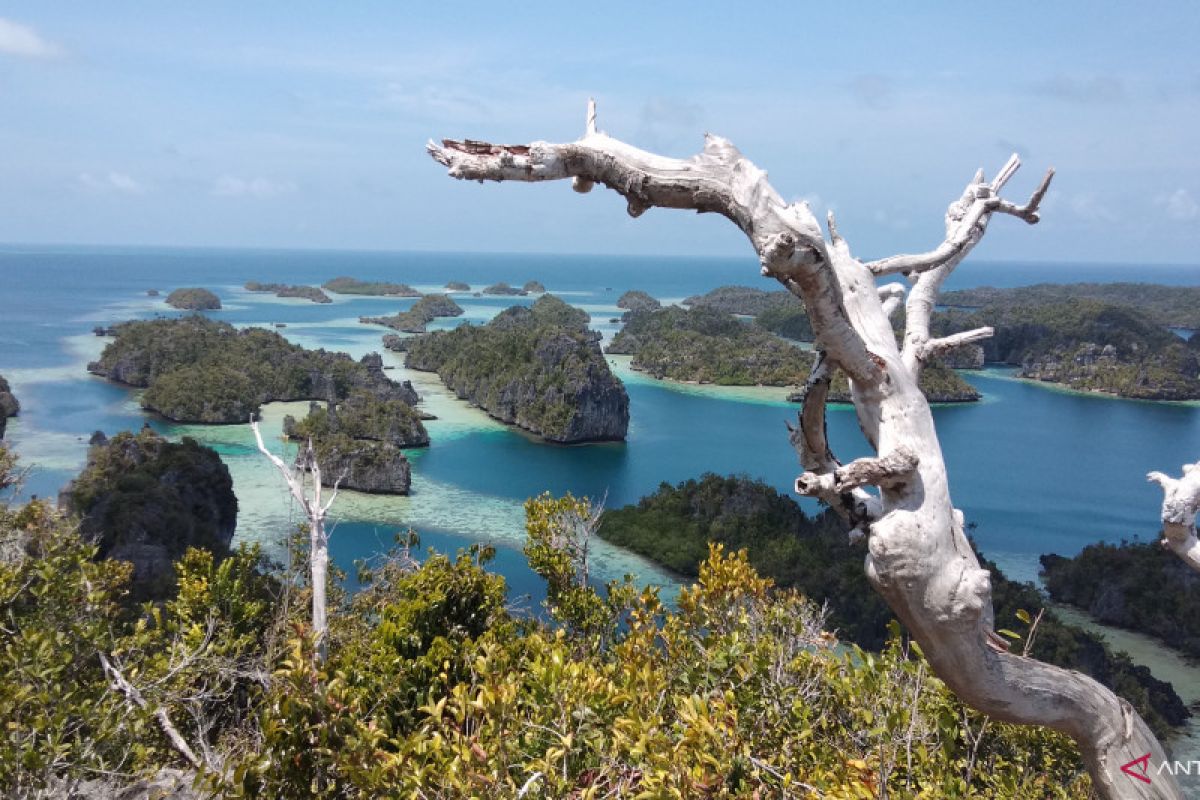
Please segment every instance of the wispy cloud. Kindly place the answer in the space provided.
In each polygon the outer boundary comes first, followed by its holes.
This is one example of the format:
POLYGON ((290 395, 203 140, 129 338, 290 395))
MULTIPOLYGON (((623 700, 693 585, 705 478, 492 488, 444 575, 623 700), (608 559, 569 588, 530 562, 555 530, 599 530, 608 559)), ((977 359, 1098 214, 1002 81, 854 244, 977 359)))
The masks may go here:
POLYGON ((1108 75, 1098 75, 1082 77, 1061 74, 1052 76, 1033 84, 1032 90, 1037 94, 1066 102, 1081 104, 1104 104, 1122 102, 1127 96, 1125 84, 1120 78, 1108 75))
POLYGON ((1200 220, 1200 204, 1186 188, 1179 188, 1169 194, 1161 195, 1155 199, 1155 204, 1163 208, 1169 218, 1176 221, 1187 222, 1200 220))
POLYGON ((278 181, 262 177, 245 178, 228 175, 223 175, 215 181, 212 188, 212 194, 224 197, 246 197, 265 198, 296 192, 296 185, 289 181, 278 181))
POLYGON ((1092 223, 1112 223, 1118 221, 1118 215, 1094 193, 1085 191, 1071 195, 1068 199, 1068 206, 1073 214, 1083 222, 1092 223))
POLYGON ((62 55, 63 51, 61 47, 43 38, 32 28, 2 17, 0 17, 0 53, 29 58, 52 58, 62 55))
POLYGON ((878 109, 888 106, 894 94, 895 88, 891 79, 881 74, 872 73, 855 76, 850 82, 849 87, 856 99, 863 105, 869 108, 878 109))
POLYGON ((127 174, 115 171, 110 171, 104 174, 97 175, 90 172, 80 173, 77 177, 78 184, 85 190, 99 192, 113 192, 137 195, 144 194, 148 188, 141 182, 127 174))

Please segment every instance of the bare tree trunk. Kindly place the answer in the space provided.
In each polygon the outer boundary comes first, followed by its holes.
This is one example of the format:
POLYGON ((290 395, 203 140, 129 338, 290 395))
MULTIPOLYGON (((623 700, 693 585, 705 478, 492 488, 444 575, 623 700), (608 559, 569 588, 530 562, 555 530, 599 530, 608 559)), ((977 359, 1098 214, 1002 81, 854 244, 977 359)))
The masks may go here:
POLYGON ((1197 537, 1197 514, 1200 509, 1200 461, 1195 464, 1187 464, 1182 467, 1182 478, 1174 479, 1160 472, 1152 472, 1147 475, 1148 480, 1158 483, 1165 491, 1161 514, 1164 538, 1161 543, 1177 555, 1194 570, 1200 571, 1200 541, 1197 537))
POLYGON ((962 513, 954 508, 930 408, 916 381, 926 360, 945 348, 991 335, 986 328, 940 340, 930 336, 929 321, 941 284, 981 238, 992 215, 999 212, 1033 223, 1054 171, 1050 170, 1024 206, 1001 199, 998 193, 1020 165, 1015 154, 990 184, 979 171, 946 213, 946 239, 932 251, 864 263, 853 256, 830 216, 828 241, 806 203, 787 204, 757 168, 726 140, 708 135, 702 152, 687 161, 662 157, 617 141, 596 129, 594 104, 589 103, 585 136, 567 144, 498 145, 470 140, 428 144, 428 153, 458 179, 526 181, 572 179, 575 190, 586 193, 598 182, 625 196, 632 217, 654 206, 718 213, 733 221, 750 239, 765 275, 776 279, 806 304, 820 356, 808 383, 799 426, 790 435, 806 473, 797 480, 797 491, 825 500, 848 520, 855 535, 868 537, 867 576, 919 643, 935 672, 968 704, 1000 720, 1045 725, 1070 735, 1077 742, 1098 792, 1105 798, 1180 798, 1174 778, 1155 769, 1166 758, 1160 744, 1131 706, 1088 677, 1009 652, 993 629, 990 574, 982 569, 964 533, 962 513), (877 456, 841 465, 831 452, 825 433, 825 396, 834 369, 847 373, 860 427, 877 456), (905 300, 907 323, 903 347, 898 346, 888 318, 906 292, 901 284, 875 285, 879 277, 903 273, 912 284, 905 300))
POLYGON ((327 616, 328 536, 325 526, 326 514, 337 498, 339 477, 327 502, 322 503, 321 472, 311 440, 307 442, 304 463, 308 469, 292 469, 266 448, 257 422, 252 419, 250 423, 259 449, 276 467, 284 478, 293 497, 303 510, 308 521, 310 542, 309 562, 312 597, 312 627, 317 649, 317 660, 324 662, 327 652, 327 616), (312 472, 312 490, 305 487, 305 472, 312 472))

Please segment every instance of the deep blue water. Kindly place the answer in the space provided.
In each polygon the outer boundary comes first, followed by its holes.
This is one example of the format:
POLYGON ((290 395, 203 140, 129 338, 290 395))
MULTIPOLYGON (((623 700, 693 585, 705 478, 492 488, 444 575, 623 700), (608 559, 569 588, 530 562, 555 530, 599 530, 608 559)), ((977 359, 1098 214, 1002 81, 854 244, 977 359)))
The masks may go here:
MULTIPOLYGON (((27 491, 51 494, 81 465, 87 437, 97 428, 110 433, 149 422, 170 435, 175 429, 141 413, 131 392, 86 375, 87 350, 100 344, 89 332, 95 325, 171 312, 144 292, 199 284, 217 290, 228 307, 212 316, 238 324, 287 324, 280 332, 305 344, 352 350, 376 347, 381 330, 356 323, 357 316, 393 313, 412 301, 369 298, 319 305, 248 294, 237 288, 247 280, 318 284, 337 275, 406 282, 421 288, 459 279, 477 285, 538 279, 569 302, 590 307, 595 325, 611 333, 612 306, 621 292, 636 287, 662 298, 679 298, 727 283, 760 284, 755 259, 691 259, 578 256, 132 249, 0 247, 0 270, 5 288, 0 323, 0 373, 10 377, 24 408, 11 436, 24 462, 35 466, 27 491)), ((1074 553, 1091 541, 1154 536, 1160 495, 1143 477, 1152 468, 1172 472, 1200 456, 1200 406, 1137 402, 1072 394, 1012 379, 1001 371, 968 376, 985 395, 984 403, 935 409, 955 500, 973 523, 980 547, 1018 578, 1033 578, 1039 553, 1074 553)), ((676 482, 708 471, 750 474, 787 492, 798 470, 783 425, 796 411, 780 401, 735 399, 631 379, 631 429, 627 443, 571 447, 548 446, 492 424, 441 438, 414 459, 414 471, 433 485, 459 490, 462 504, 508 508, 544 490, 602 496, 613 506, 634 502, 664 481, 676 482)), ((967 263, 955 274, 950 287, 1125 279, 1132 269, 1124 265, 967 263)), ((396 525, 367 518, 343 518, 334 540, 335 556, 343 567, 386 546, 396 525)), ((519 554, 519 529, 495 538, 502 545, 495 567, 508 577, 514 593, 540 601, 540 586, 519 554)), ((830 433, 839 457, 850 458, 865 451, 851 411, 841 408, 830 414, 830 433)), ((426 545, 448 552, 480 538, 479 533, 430 524, 420 528, 426 545)), ((1181 285, 1200 284, 1200 267, 1137 266, 1140 280, 1181 285)), ((469 319, 480 320, 520 299, 458 297, 469 319)), ((245 441, 228 441, 227 430, 192 431, 228 456, 255 457, 245 441)))

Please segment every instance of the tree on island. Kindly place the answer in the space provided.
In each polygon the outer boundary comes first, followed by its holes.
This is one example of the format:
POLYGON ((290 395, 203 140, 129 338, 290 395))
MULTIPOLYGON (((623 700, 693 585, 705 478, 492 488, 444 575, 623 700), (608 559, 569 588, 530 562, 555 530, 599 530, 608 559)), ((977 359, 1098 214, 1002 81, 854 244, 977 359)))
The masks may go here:
POLYGON ((796 492, 821 499, 845 518, 855 536, 867 539, 866 571, 869 579, 921 647, 935 673, 968 704, 1002 721, 1049 726, 1076 740, 1097 792, 1104 798, 1179 798, 1182 793, 1170 773, 1146 777, 1147 765, 1164 763, 1165 751, 1140 716, 1124 701, 1090 678, 1014 653, 995 631, 990 574, 982 568, 966 536, 962 512, 954 507, 930 408, 916 384, 926 360, 955 346, 991 336, 990 327, 934 338, 929 323, 941 285, 981 239, 992 216, 998 212, 1033 224, 1054 172, 1049 170, 1024 206, 1007 201, 999 194, 1021 164, 1014 154, 990 183, 980 169, 946 211, 946 239, 930 252, 865 262, 855 257, 829 214, 827 238, 806 202, 787 203, 758 168, 725 139, 707 134, 703 152, 685 161, 638 150, 597 130, 594 102, 589 103, 584 137, 566 144, 499 145, 475 140, 430 142, 427 151, 457 179, 506 181, 572 180, 573 189, 583 194, 599 183, 623 195, 634 218, 655 206, 718 213, 734 222, 751 240, 765 276, 775 278, 802 301, 813 326, 819 356, 808 381, 798 427, 789 434, 805 471, 796 481, 796 492), (875 456, 840 464, 826 439, 825 401, 834 372, 846 374, 860 426, 875 456), (902 344, 896 340, 889 317, 903 305, 906 321, 902 344), (912 286, 876 281, 890 275, 905 275, 912 286))

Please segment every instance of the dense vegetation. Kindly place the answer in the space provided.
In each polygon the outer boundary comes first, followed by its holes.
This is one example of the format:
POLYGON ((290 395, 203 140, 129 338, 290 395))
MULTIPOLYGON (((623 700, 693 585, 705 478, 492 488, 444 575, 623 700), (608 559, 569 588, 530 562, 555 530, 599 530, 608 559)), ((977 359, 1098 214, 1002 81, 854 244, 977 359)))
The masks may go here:
POLYGON ((661 303, 656 299, 644 291, 636 290, 628 290, 621 295, 616 304, 620 308, 629 311, 652 311, 661 307, 661 303))
POLYGON ((546 288, 541 282, 534 280, 530 280, 523 285, 522 290, 527 293, 546 293, 546 288))
POLYGON ((208 289, 196 287, 176 289, 167 295, 165 302, 175 308, 185 310, 217 310, 222 308, 219 297, 208 289))
POLYGON ((1154 322, 1147 321, 1143 311, 1086 299, 1026 306, 1004 304, 990 305, 973 312, 953 309, 935 314, 932 326, 936 336, 986 325, 995 327, 995 336, 982 342, 986 360, 1019 366, 1023 376, 1062 384, 1081 390, 1105 392, 1131 398, 1176 400, 1200 398, 1200 339, 1194 338, 1190 344, 1154 322))
POLYGON ((543 295, 531 307, 515 306, 505 310, 484 326, 463 325, 451 331, 438 331, 407 340, 406 367, 437 372, 442 381, 461 398, 470 400, 496 418, 535 433, 549 441, 561 443, 624 439, 629 419, 629 399, 621 382, 612 374, 597 344, 597 335, 587 330, 589 315, 551 295, 543 295))
POLYGON ((1099 621, 1155 637, 1194 658, 1200 658, 1200 577, 1170 551, 1156 543, 1138 543, 1122 542, 1119 546, 1102 543, 1090 545, 1071 559, 1052 554, 1041 557, 1044 581, 1048 592, 1054 600, 1077 606, 1099 621))
POLYGON ((470 291, 470 285, 460 281, 450 281, 444 287, 449 291, 463 292, 470 291))
POLYGON ((336 400, 347 397, 354 387, 367 388, 382 396, 398 397, 412 404, 418 399, 410 386, 393 383, 382 374, 378 355, 357 362, 344 354, 304 348, 290 343, 276 332, 255 328, 239 330, 228 324, 193 315, 185 318, 127 322, 113 327, 114 341, 106 346, 99 360, 88 365, 90 372, 133 386, 147 388, 141 399, 143 406, 176 421, 207 423, 244 423, 264 402, 305 399, 336 400))
MULTIPOLYGON (((352 797, 527 798, 873 796, 1086 798, 1089 784, 1070 740, 1055 733, 991 722, 961 705, 929 671, 920 653, 893 640, 881 653, 836 652, 813 605, 757 576, 744 557, 714 549, 674 611, 618 583, 597 594, 576 578, 587 572, 570 518, 579 501, 568 498, 527 503, 530 560, 548 584, 554 626, 513 616, 506 606, 504 580, 485 571, 487 553, 476 548, 457 557, 430 556, 419 566, 404 554, 363 573, 366 590, 338 604, 331 616, 327 661, 317 661, 305 617, 308 590, 303 572, 274 574, 252 548, 219 560, 203 550, 189 548, 177 565, 177 593, 157 606, 128 604, 129 569, 101 558, 46 504, 0 509, 0 673, 0 720, 0 791, 9 797, 74 790, 81 796, 116 796, 123 790, 178 797, 352 797), (197 765, 193 767, 162 733, 170 723, 197 765)), ((302 548, 290 562, 304 564, 302 548)))
POLYGON ((516 288, 511 286, 505 282, 498 282, 483 289, 482 293, 486 295, 513 296, 522 296, 528 294, 528 291, 516 288))
POLYGON ((60 494, 60 505, 78 517, 80 535, 96 547, 97 555, 133 563, 138 597, 164 597, 176 581, 172 566, 189 547, 201 547, 220 556, 226 555, 236 526, 238 506, 229 472, 215 451, 186 437, 179 443, 170 443, 147 427, 138 433, 121 432, 108 441, 101 434, 93 438, 85 468, 60 494))
MULTIPOLYGON (((733 549, 746 548, 751 566, 783 587, 796 587, 814 602, 826 604, 833 629, 842 638, 874 651, 885 644, 894 615, 868 582, 863 569, 864 549, 850 544, 842 523, 830 510, 811 518, 794 501, 761 482, 742 477, 722 477, 711 474, 673 486, 665 484, 635 505, 607 511, 601 521, 599 536, 639 553, 687 577, 696 577, 711 542, 733 549)), ((1155 679, 1146 668, 1134 664, 1126 655, 1111 653, 1098 636, 1062 622, 1050 611, 1039 622, 1030 652, 1037 658, 1087 673, 1128 699, 1160 734, 1185 721, 1189 714, 1170 684, 1155 679)), ((1010 581, 990 564, 997 628, 1029 631, 1023 616, 1036 613, 1046 604, 1034 586, 1010 581)))
MULTIPOLYGON (((691 310, 672 306, 649 312, 629 312, 624 327, 609 344, 608 353, 632 354, 631 366, 661 379, 730 385, 801 386, 806 381, 812 367, 814 355, 787 342, 755 325, 743 323, 729 313, 698 302, 691 310)), ((951 370, 933 362, 922 374, 920 386, 930 400, 945 402, 977 400, 979 393, 951 370)), ((830 401, 841 402, 849 401, 849 388, 844 376, 837 375, 831 388, 830 401)), ((798 305, 792 298, 787 308, 798 305)))
POLYGON ((423 296, 409 309, 388 317, 360 317, 360 322, 383 325, 403 332, 416 333, 424 333, 426 325, 437 317, 454 317, 464 313, 462 308, 446 294, 429 294, 423 296))
POLYGON ((358 280, 352 277, 342 276, 329 280, 321 286, 325 289, 340 294, 379 296, 390 296, 419 297, 420 293, 407 284, 401 284, 386 282, 375 282, 358 280))
POLYGON ((992 307, 1011 308, 1020 307, 1027 308, 1059 304, 1073 300, 1087 299, 1137 309, 1139 318, 1163 327, 1174 327, 1200 330, 1200 286, 1173 286, 1139 283, 1074 283, 1070 284, 1042 284, 1004 289, 989 287, 943 292, 939 301, 944 306, 974 308, 992 307))
POLYGON ((318 287, 299 285, 292 285, 277 283, 262 283, 255 281, 246 282, 244 287, 247 291, 256 292, 272 293, 281 298, 294 298, 307 299, 315 303, 324 304, 333 303, 330 297, 318 287))
POLYGON ((17 399, 13 393, 6 379, 0 374, 0 439, 5 434, 8 417, 16 416, 20 410, 20 405, 17 399))
POLYGON ((801 302, 787 290, 768 291, 751 287, 730 285, 716 288, 702 295, 690 296, 682 301, 683 305, 695 308, 702 307, 742 316, 757 316, 769 310, 793 308, 801 302))

